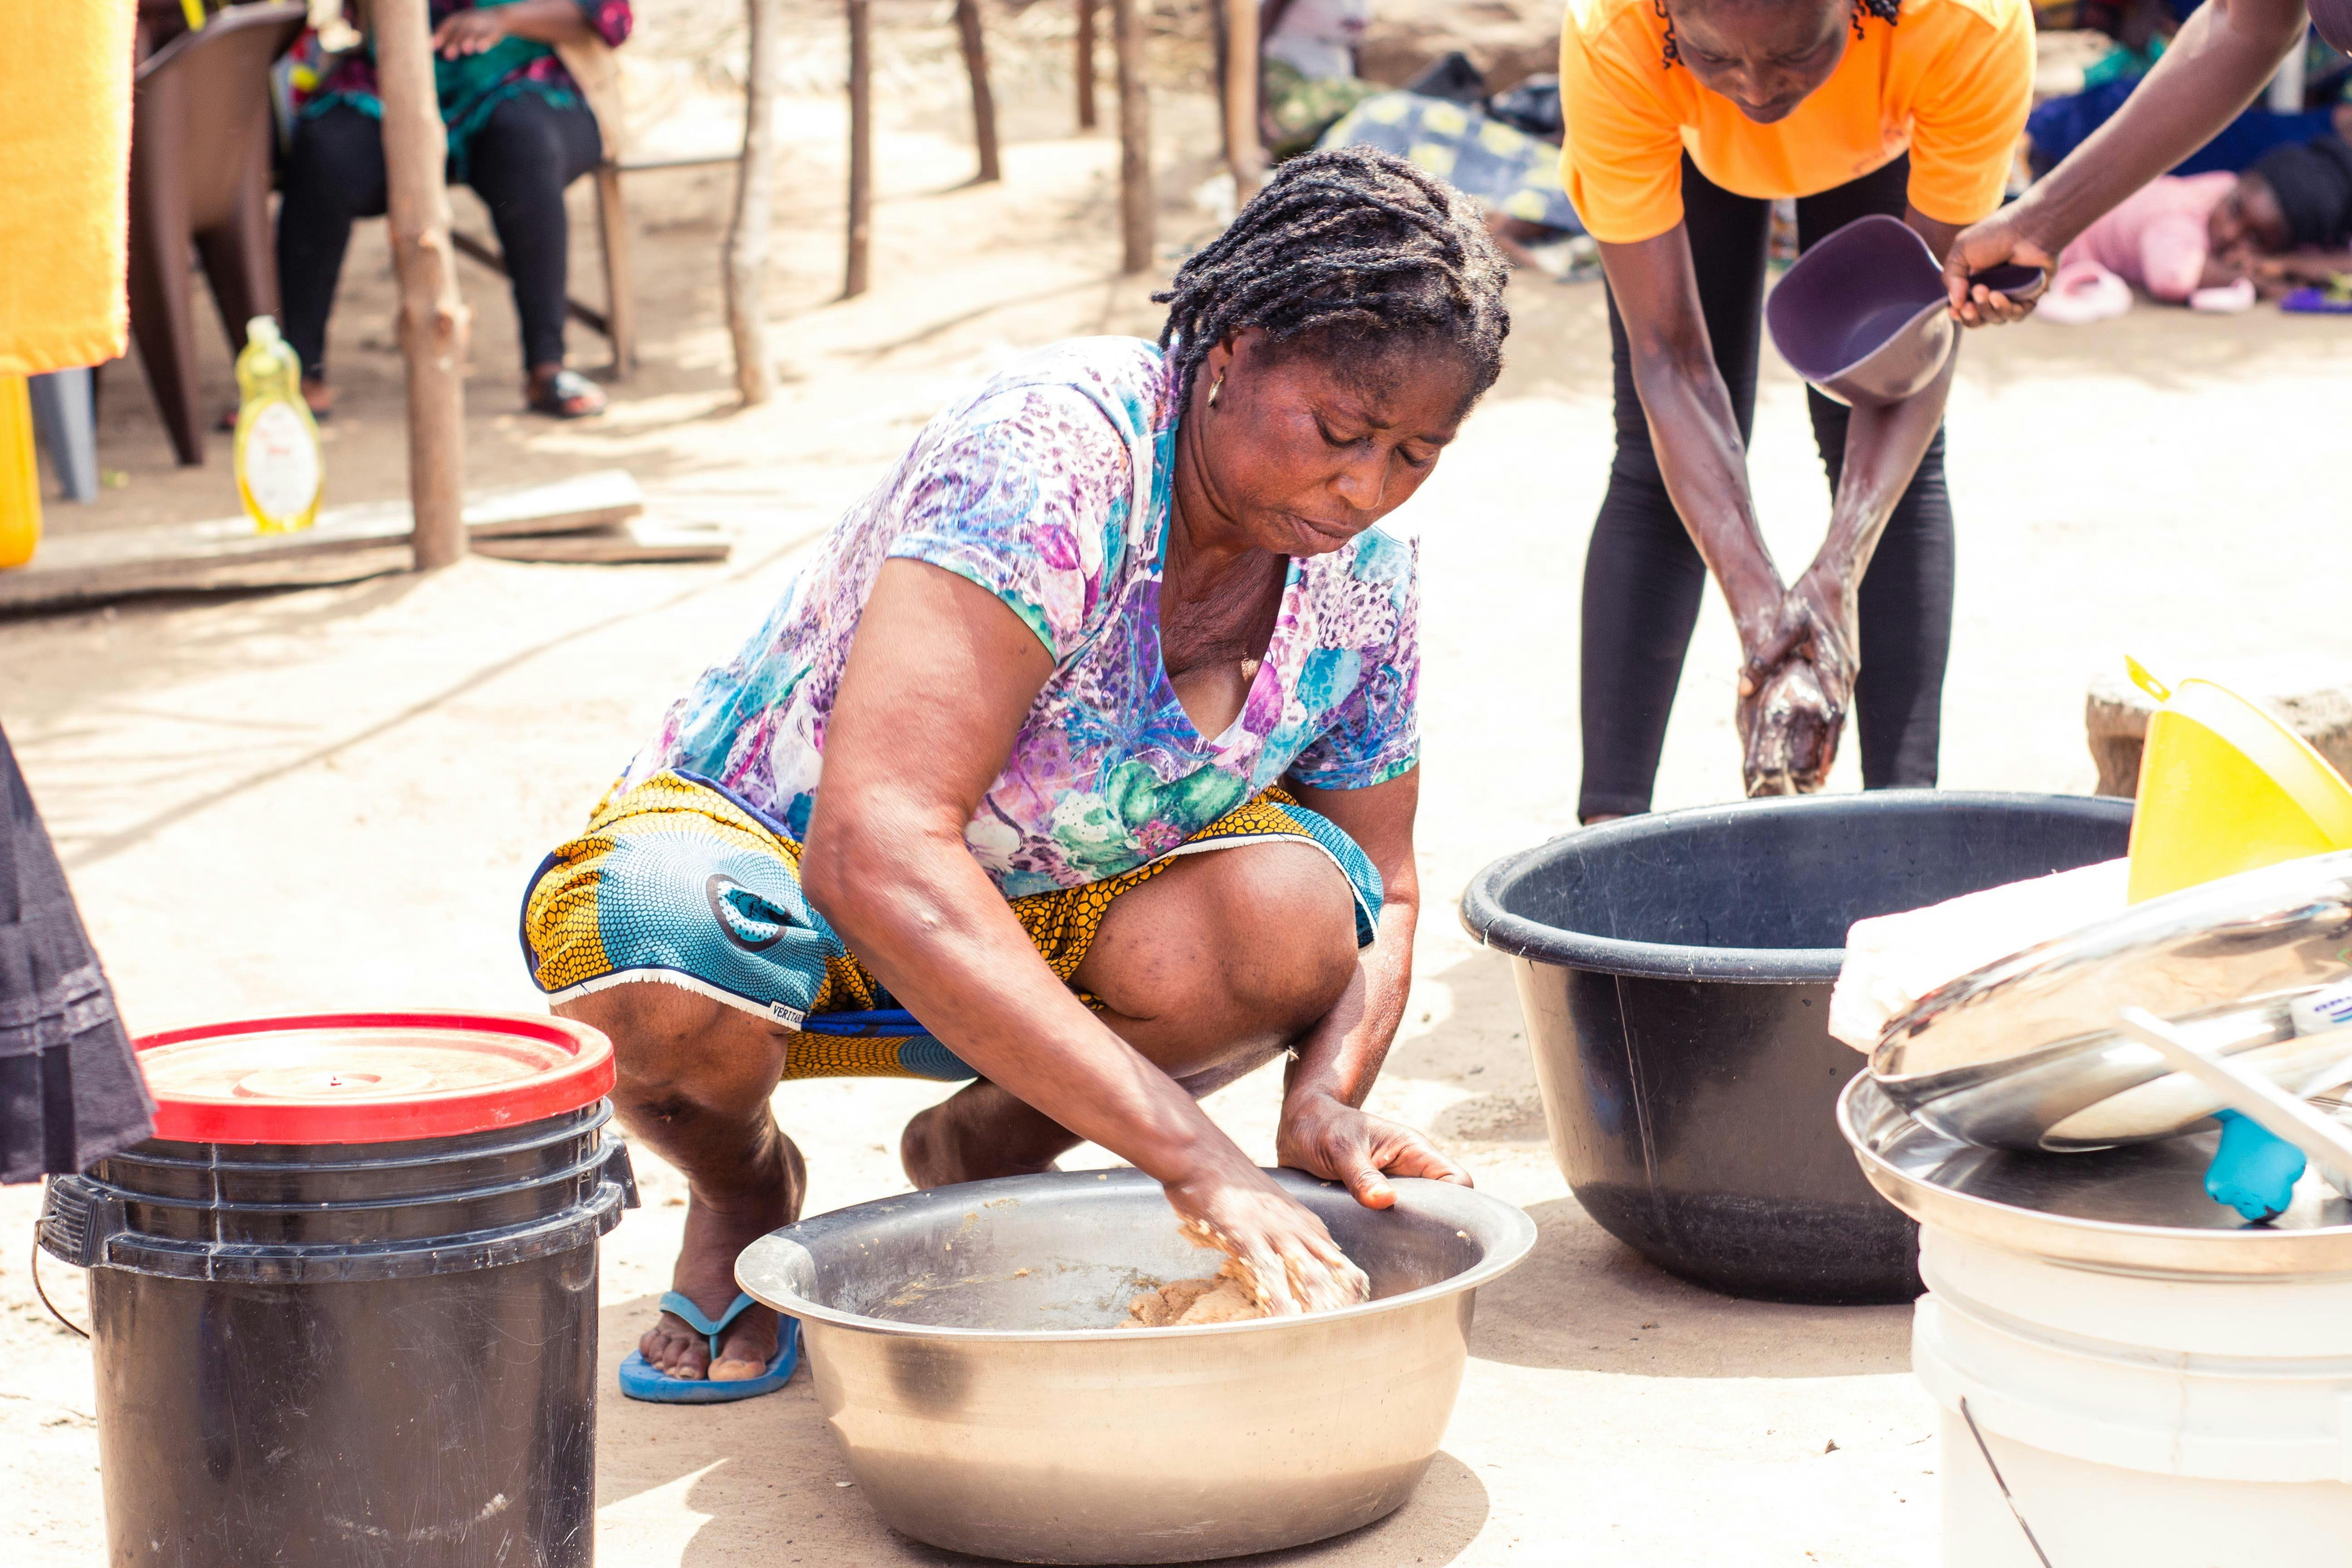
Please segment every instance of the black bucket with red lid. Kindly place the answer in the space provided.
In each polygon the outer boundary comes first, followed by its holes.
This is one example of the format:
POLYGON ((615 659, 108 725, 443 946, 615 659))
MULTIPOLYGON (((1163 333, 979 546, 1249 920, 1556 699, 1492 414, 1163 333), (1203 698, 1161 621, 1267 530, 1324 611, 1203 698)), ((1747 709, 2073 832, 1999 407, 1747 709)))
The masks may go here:
POLYGON ((41 1223, 44 1248, 89 1269, 100 1450, 111 1563, 121 1564, 399 1563, 404 1568, 574 1568, 593 1562, 597 1240, 635 1200, 625 1144, 604 1137, 614 1071, 610 1043, 596 1030, 551 1016, 415 1012, 288 1017, 183 1030, 139 1041, 140 1058, 157 1106, 156 1136, 78 1176, 53 1180, 41 1223))

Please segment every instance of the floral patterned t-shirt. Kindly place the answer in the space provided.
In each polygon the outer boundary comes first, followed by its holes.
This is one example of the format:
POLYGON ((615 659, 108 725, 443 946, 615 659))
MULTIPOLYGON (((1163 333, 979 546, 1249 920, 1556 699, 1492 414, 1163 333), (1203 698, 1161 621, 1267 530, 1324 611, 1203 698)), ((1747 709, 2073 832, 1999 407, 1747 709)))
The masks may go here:
POLYGON ((630 784, 668 767, 714 778, 803 837, 820 780, 826 721, 864 604, 885 558, 915 558, 959 574, 997 595, 1054 655, 1054 668, 965 834, 971 851, 1008 899, 1101 880, 1148 863, 1286 774, 1315 788, 1369 788, 1417 765, 1418 593, 1414 548, 1374 529, 1331 553, 1291 560, 1276 629, 1240 715, 1221 735, 1202 736, 1166 677, 1159 637, 1161 566, 1168 536, 1177 388, 1160 351, 1142 340, 1106 337, 1064 342, 1027 357, 930 421, 887 479, 845 515, 739 655, 709 671, 669 710, 658 736, 630 765, 630 784))

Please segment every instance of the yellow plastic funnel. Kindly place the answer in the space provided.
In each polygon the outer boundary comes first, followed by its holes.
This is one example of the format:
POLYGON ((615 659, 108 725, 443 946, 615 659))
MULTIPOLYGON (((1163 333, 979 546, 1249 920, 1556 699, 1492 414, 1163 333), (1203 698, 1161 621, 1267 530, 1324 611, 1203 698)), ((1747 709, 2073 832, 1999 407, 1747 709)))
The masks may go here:
POLYGON ((2145 742, 2129 853, 2128 898, 2135 903, 2226 876, 2352 846, 2352 789, 2315 748, 2259 705, 2216 683, 2192 679, 2168 689, 2135 660, 2126 659, 2132 679, 2163 705, 2151 716, 2145 742))

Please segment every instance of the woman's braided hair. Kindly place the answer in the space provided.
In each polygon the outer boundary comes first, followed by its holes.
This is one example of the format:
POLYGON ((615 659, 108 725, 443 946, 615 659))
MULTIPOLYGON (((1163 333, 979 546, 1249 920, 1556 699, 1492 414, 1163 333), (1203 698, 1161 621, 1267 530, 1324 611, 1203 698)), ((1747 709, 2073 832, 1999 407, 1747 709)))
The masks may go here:
POLYGON ((1441 345, 1471 373, 1474 398, 1497 377, 1509 320, 1502 299, 1509 270, 1474 203, 1435 177, 1391 154, 1360 145, 1311 153, 1284 163, 1221 236, 1183 262, 1170 289, 1152 298, 1171 307, 1159 341, 1170 353, 1184 413, 1197 369, 1213 345, 1244 329, 1259 328, 1278 346, 1378 352, 1392 346, 1441 345))

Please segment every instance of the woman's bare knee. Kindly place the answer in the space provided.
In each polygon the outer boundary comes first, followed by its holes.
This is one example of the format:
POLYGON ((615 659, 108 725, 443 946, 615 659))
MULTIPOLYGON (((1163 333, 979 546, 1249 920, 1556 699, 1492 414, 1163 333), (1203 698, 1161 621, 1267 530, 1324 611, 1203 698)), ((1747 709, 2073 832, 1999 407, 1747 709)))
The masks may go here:
POLYGON ((1189 858, 1116 901, 1076 982, 1123 1015, 1139 1019, 1216 1018, 1233 1044, 1303 1031, 1336 1005, 1354 977, 1357 958, 1353 896, 1346 879, 1322 852, 1299 844, 1248 846, 1189 858))
POLYGON ((1356 973, 1358 952, 1352 891, 1347 879, 1324 853, 1302 844, 1252 847, 1219 889, 1217 917, 1226 941, 1229 984, 1237 1000, 1270 1020, 1279 1020, 1294 1031, 1311 1026, 1338 1004, 1356 973))
POLYGON ((658 1113, 661 1103, 674 1099, 706 1107, 738 1101, 763 1102, 782 1073, 784 1042, 772 1025, 698 993, 659 982, 646 981, 618 984, 554 1005, 556 1014, 601 1030, 614 1042, 617 1098, 625 1105, 658 1113))

